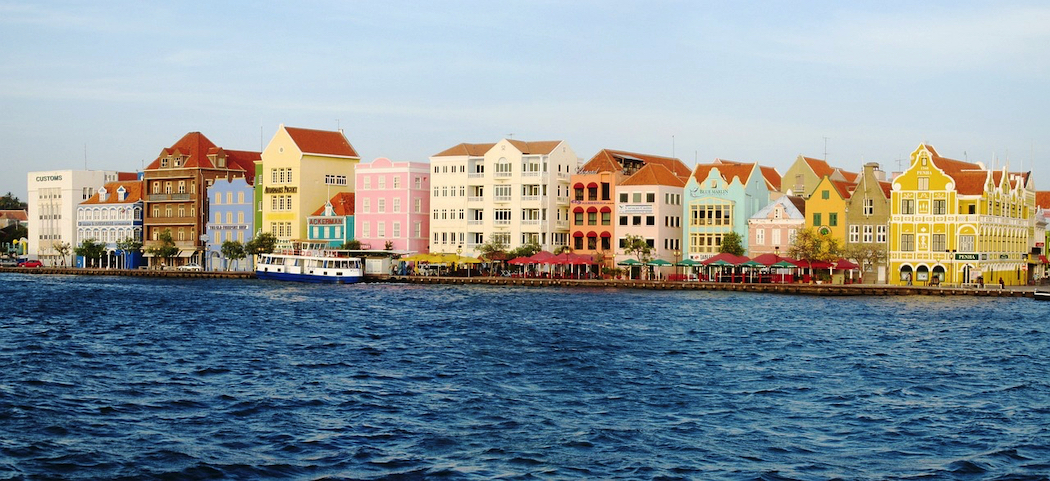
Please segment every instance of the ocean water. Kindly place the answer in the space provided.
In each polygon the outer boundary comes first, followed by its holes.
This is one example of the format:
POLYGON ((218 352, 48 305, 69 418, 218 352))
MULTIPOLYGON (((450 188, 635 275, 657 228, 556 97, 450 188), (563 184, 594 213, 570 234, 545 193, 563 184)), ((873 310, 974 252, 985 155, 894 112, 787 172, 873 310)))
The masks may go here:
POLYGON ((0 479, 800 479, 1047 479, 1050 472, 1050 306, 1032 300, 916 297, 832 298, 744 293, 374 284, 323 286, 260 281, 83 277, 0 274, 0 479))

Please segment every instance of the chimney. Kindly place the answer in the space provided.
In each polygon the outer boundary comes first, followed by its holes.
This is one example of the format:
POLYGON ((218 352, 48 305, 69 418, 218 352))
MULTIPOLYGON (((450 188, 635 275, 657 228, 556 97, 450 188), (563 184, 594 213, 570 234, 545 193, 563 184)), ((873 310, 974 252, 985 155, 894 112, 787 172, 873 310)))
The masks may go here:
POLYGON ((880 170, 880 165, 875 162, 865 163, 864 168, 865 172, 871 171, 874 176, 878 181, 882 182, 886 181, 886 176, 885 172, 880 170))

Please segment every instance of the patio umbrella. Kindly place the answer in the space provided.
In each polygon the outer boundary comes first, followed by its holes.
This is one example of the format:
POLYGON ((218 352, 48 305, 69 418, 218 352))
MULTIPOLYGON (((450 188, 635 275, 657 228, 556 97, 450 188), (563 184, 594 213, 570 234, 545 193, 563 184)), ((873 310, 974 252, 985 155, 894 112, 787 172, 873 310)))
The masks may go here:
POLYGON ((641 262, 632 258, 631 258, 626 259, 626 260, 618 262, 617 265, 626 266, 634 266, 641 265, 641 262))
POLYGON ((669 262, 662 259, 657 258, 647 263, 647 265, 652 266, 656 266, 660 267, 665 266, 669 266, 673 265, 673 264, 669 262))
POLYGON ((674 265, 688 267, 693 267, 698 266, 703 264, 699 261, 696 261, 692 259, 683 259, 674 265))
POLYGON ((407 262, 429 262, 431 258, 430 254, 422 253, 416 253, 409 256, 403 258, 400 260, 407 262))

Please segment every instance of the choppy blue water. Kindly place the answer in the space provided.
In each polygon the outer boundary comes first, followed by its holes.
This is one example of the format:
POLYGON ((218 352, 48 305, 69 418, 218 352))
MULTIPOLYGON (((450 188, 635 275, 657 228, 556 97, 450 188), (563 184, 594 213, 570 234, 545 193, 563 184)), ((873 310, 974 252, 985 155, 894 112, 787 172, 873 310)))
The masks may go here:
POLYGON ((0 275, 0 478, 467 479, 1046 479, 1050 469, 1050 321, 1045 305, 1026 299, 917 298, 826 298, 734 293, 400 285, 321 286, 248 281, 4 275, 0 275))

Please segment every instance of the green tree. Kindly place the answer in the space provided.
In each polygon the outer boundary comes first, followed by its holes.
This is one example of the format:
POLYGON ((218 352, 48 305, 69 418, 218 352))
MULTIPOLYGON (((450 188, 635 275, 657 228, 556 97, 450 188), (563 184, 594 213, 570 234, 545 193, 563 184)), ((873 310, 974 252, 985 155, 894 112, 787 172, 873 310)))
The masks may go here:
POLYGON ((0 210, 25 210, 28 208, 27 204, 21 201, 10 192, 7 193, 7 194, 0 198, 0 210))
POLYGON ((384 246, 384 250, 390 251, 393 250, 394 245, 393 241, 389 240, 385 242, 384 246))
MULTIPOLYGON (((852 261, 860 267, 862 275, 866 277, 872 275, 875 267, 885 262, 887 258, 887 253, 885 245, 881 244, 861 244, 857 243, 847 245, 843 250, 842 257, 852 261)), ((864 282, 869 282, 869 279, 865 279, 864 282)))
POLYGON ((644 237, 635 235, 629 234, 624 237, 624 253, 627 255, 633 255, 643 266, 649 262, 652 258, 652 248, 648 243, 644 237))
POLYGON ((129 267, 128 256, 136 253, 141 252, 143 244, 142 242, 132 237, 128 237, 116 243, 117 249, 122 253, 124 265, 123 266, 125 269, 129 267))
MULTIPOLYGON (((531 241, 507 252, 507 257, 511 259, 519 257, 529 257, 541 251, 541 247, 537 241, 531 241)), ((561 253, 556 251, 555 253, 561 253)))
POLYGON ((82 242, 82 244, 74 249, 75 254, 84 258, 85 267, 101 267, 99 264, 101 257, 106 253, 106 247, 104 243, 97 242, 95 239, 87 239, 82 242))
POLYGON ((264 232, 257 235, 245 244, 245 251, 246 255, 255 255, 272 253, 275 250, 277 239, 272 233, 264 232))
POLYGON ((52 245, 51 249, 52 248, 60 258, 62 267, 66 266, 67 259, 72 251, 72 246, 67 242, 59 242, 52 245))
POLYGON ((553 253, 556 255, 559 255, 563 253, 571 253, 573 252, 573 248, 569 245, 561 245, 555 249, 553 253))
POLYGON ((818 262, 834 262, 842 256, 842 242, 829 234, 819 232, 815 227, 807 227, 797 232, 793 243, 788 252, 789 256, 809 263, 818 262))
POLYGON ((741 236, 735 232, 731 231, 723 236, 719 250, 720 253, 726 253, 738 256, 744 255, 744 250, 741 236))
POLYGON ((180 250, 176 245, 173 239, 170 229, 166 229, 158 235, 158 243, 147 248, 146 251, 154 257, 164 260, 165 265, 172 265, 171 259, 179 254, 180 250))
POLYGON ((362 245, 361 241, 356 239, 352 239, 342 244, 340 247, 341 250, 362 250, 362 245))
MULTIPOLYGON (((246 247, 240 241, 228 240, 223 242, 220 248, 221 253, 226 260, 236 263, 247 256, 246 247)), ((226 268, 229 271, 231 267, 231 263, 228 261, 226 268)))
POLYGON ((480 254, 487 259, 491 259, 499 254, 506 255, 508 246, 501 236, 492 236, 490 241, 479 246, 477 249, 480 254))

